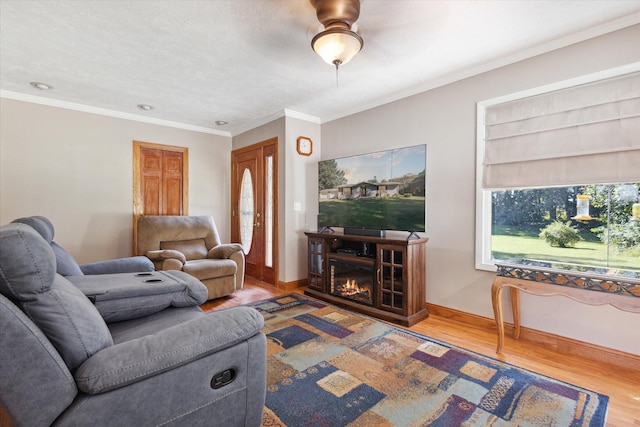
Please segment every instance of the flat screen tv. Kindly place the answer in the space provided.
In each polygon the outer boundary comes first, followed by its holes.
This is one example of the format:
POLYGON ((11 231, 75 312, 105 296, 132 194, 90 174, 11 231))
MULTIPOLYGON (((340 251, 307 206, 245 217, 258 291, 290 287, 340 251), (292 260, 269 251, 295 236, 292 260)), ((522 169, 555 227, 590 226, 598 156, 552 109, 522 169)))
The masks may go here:
POLYGON ((322 231, 334 227, 342 227, 346 229, 379 230, 399 230, 413 232, 426 232, 426 145, 417 145, 408 147, 366 154, 320 161, 318 165, 319 201, 318 230, 322 231))

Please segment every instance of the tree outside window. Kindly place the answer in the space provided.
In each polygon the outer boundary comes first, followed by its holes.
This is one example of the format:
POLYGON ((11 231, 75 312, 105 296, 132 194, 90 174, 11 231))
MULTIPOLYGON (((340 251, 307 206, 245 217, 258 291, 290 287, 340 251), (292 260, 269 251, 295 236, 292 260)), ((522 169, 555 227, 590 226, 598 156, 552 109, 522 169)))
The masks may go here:
POLYGON ((640 271, 640 217, 634 216, 634 204, 640 210, 640 183, 628 183, 508 190, 491 192, 492 233, 491 237, 492 259, 505 260, 516 258, 560 262, 571 265, 640 271), (588 196, 590 219, 584 220, 577 216, 577 195, 588 196))

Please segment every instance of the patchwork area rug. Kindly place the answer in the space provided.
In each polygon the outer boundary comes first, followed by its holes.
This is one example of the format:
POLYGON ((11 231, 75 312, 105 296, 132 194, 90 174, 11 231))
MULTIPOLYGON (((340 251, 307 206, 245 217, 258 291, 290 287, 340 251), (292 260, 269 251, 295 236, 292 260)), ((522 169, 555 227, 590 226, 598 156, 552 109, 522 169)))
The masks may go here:
POLYGON ((550 378, 359 315, 316 300, 293 294, 249 304, 264 314, 268 345, 266 405, 262 425, 295 427, 306 426, 503 426, 603 426, 609 397, 550 378))

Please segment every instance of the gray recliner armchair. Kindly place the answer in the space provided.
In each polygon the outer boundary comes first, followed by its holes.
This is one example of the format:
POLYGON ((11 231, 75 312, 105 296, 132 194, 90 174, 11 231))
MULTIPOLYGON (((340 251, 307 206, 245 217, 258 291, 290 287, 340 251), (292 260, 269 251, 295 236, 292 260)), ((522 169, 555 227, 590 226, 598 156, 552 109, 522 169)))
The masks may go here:
POLYGON ((29 225, 37 231, 51 246, 54 252, 56 259, 56 272, 64 276, 76 276, 106 274, 140 272, 154 271, 153 263, 145 257, 141 256, 128 257, 85 264, 78 264, 74 257, 67 251, 53 240, 55 231, 52 222, 47 218, 43 216, 32 216, 15 219, 12 223, 21 223, 29 225))
POLYGON ((232 243, 222 243, 212 216, 140 216, 138 220, 137 233, 137 255, 147 256, 155 266, 156 270, 180 270, 192 275, 201 281, 208 289, 208 300, 229 295, 243 287, 245 262, 244 253, 240 244, 232 243))
POLYGON ((210 426, 260 426, 266 390, 266 339, 260 331, 264 320, 258 311, 247 307, 238 307, 206 314, 197 306, 206 299, 206 289, 197 279, 180 271, 135 273, 77 277, 77 286, 56 272, 55 256, 50 244, 28 225, 17 223, 0 227, 0 401, 16 426, 210 426))

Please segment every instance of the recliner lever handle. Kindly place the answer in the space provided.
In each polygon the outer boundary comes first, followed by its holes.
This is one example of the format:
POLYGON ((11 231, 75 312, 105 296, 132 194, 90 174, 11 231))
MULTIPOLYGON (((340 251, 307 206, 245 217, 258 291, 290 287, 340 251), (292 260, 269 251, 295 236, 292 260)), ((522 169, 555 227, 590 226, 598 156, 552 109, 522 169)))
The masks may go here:
POLYGON ((236 377, 236 368, 230 368, 225 370, 214 375, 211 381, 211 387, 214 389, 218 389, 227 385, 234 381, 236 377))

